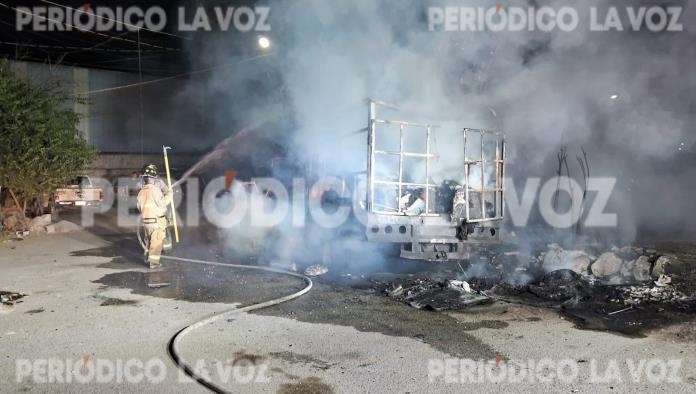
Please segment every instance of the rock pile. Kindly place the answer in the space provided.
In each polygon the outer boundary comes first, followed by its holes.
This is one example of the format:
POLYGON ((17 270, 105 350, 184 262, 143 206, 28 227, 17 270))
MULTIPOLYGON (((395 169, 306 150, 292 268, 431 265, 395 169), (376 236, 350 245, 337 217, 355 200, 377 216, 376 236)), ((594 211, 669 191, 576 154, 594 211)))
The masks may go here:
POLYGON ((5 210, 0 212, 0 219, 1 229, 8 232, 16 233, 28 231, 27 235, 36 235, 56 233, 67 233, 81 230, 82 227, 74 223, 64 220, 56 223, 52 223, 50 214, 41 215, 29 220, 21 215, 17 210, 5 210))
POLYGON ((579 250, 566 250, 556 244, 550 244, 547 251, 543 252, 539 258, 546 273, 561 269, 567 269, 584 276, 593 276, 605 283, 614 285, 646 282, 651 281, 665 274, 677 274, 682 267, 675 255, 658 255, 656 250, 628 246, 620 248, 614 247, 596 257, 589 253, 579 250))
POLYGON ((2 224, 1 229, 9 232, 22 231, 27 230, 27 226, 26 221, 19 211, 15 210, 0 210, 0 221, 2 224))
POLYGON ((29 230, 33 235, 46 233, 46 226, 51 224, 51 214, 46 214, 44 215, 35 217, 29 221, 29 230))

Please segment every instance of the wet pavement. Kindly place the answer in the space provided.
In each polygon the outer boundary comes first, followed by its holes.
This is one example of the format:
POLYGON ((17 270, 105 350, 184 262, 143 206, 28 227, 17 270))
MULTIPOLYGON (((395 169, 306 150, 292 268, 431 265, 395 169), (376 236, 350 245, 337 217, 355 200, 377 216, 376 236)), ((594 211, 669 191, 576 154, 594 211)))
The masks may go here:
MULTIPOLYGON (((442 285, 430 287, 430 292, 421 297, 423 310, 416 310, 403 302, 387 297, 386 286, 409 283, 441 281, 459 276, 460 267, 453 264, 425 264, 405 262, 394 259, 384 265, 394 268, 392 273, 374 271, 346 276, 347 266, 334 266, 328 275, 314 279, 315 285, 310 293, 297 300, 255 312, 260 315, 284 317, 308 323, 323 323, 353 327, 360 331, 415 338, 453 356, 475 355, 479 358, 490 358, 496 352, 465 332, 480 328, 505 329, 505 323, 495 320, 486 320, 463 327, 460 322, 443 312, 459 310, 465 312, 471 305, 462 305, 461 293, 442 285), (442 308, 429 307, 427 301, 442 308)), ((127 289, 135 294, 193 302, 228 303, 244 306, 258 303, 299 291, 304 285, 300 279, 282 275, 235 268, 214 267, 167 261, 161 269, 147 270, 138 253, 128 253, 138 248, 137 240, 133 237, 114 234, 101 234, 112 242, 109 246, 72 252, 74 256, 90 256, 111 257, 111 261, 99 266, 123 271, 107 274, 93 282, 104 286, 127 289)), ((695 321, 696 305, 644 305, 627 310, 609 301, 611 286, 577 287, 584 295, 593 294, 581 302, 567 303, 569 297, 557 299, 538 292, 546 288, 535 286, 511 287, 489 300, 523 304, 548 309, 573 322, 577 329, 607 331, 631 337, 645 337, 649 332, 675 323, 695 321)), ((224 259, 216 249, 198 246, 194 247, 179 246, 176 252, 195 257, 204 249, 209 258, 224 259)), ((670 244, 663 248, 687 259, 693 257, 694 245, 670 244)), ((688 292, 696 279, 696 267, 677 280, 688 292)), ((470 278, 472 285, 479 290, 490 288, 495 281, 484 278, 470 278)), ((121 305, 118 300, 105 300, 103 305, 121 305)), ((565 278, 561 276, 561 280, 582 284, 575 277, 565 278)), ((229 261, 254 265, 256 261, 229 261)))
MULTIPOLYGON (((414 338, 454 356, 474 355, 478 358, 495 357, 495 352, 473 337, 461 332, 457 321, 446 314, 435 315, 427 311, 416 311, 408 305, 383 297, 373 282, 358 276, 353 279, 332 275, 313 279, 314 287, 310 293, 296 300, 254 312, 259 315, 285 317, 303 322, 332 324, 353 327, 362 332, 377 332, 387 335, 414 338)), ((132 239, 119 237, 115 244, 104 247, 73 252, 73 256, 89 256, 112 257, 111 261, 99 267, 126 270, 107 274, 93 282, 108 287, 127 289, 134 294, 193 302, 218 303, 228 303, 244 306, 258 303, 283 296, 300 290, 305 286, 302 280, 284 275, 234 268, 212 267, 189 263, 181 263, 163 260, 163 269, 148 270, 134 253, 123 257, 123 247, 135 243, 132 239), (155 288, 150 285, 164 283, 169 286, 155 288)), ((111 305, 119 305, 117 301, 106 301, 111 305)))
MULTIPOLYGON (((455 264, 418 264, 394 259, 372 267, 366 261, 357 266, 331 264, 329 274, 314 279, 313 291, 296 300, 219 322, 191 336, 184 349, 189 355, 232 364, 236 362, 269 363, 273 379, 272 391, 284 393, 305 392, 343 392, 355 382, 358 391, 369 391, 369 387, 391 387, 391 391, 431 392, 433 387, 427 385, 427 359, 453 357, 474 360, 520 360, 545 357, 572 357, 578 361, 616 357, 676 357, 688 359, 689 349, 696 345, 696 326, 691 319, 695 312, 648 306, 609 315, 623 307, 603 303, 563 304, 567 299, 548 301, 530 292, 504 295, 488 304, 438 312, 414 308, 406 302, 388 297, 385 285, 425 279, 435 282, 456 278, 463 270, 455 264)), ((4 288, 21 291, 31 289, 25 303, 15 307, 21 325, 28 319, 41 324, 26 327, 52 332, 51 337, 32 334, 39 346, 48 348, 58 343, 63 350, 78 332, 82 346, 104 356, 127 348, 128 354, 159 354, 173 333, 204 316, 242 305, 248 305, 286 295, 303 287, 301 279, 237 268, 215 267, 167 261, 162 269, 150 270, 143 263, 135 237, 130 234, 97 230, 88 237, 83 232, 65 238, 68 257, 57 257, 51 248, 30 258, 35 270, 47 259, 62 266, 55 280, 23 281, 23 267, 12 265, 16 281, 4 283, 4 288), (131 331, 152 337, 145 348, 131 331)), ((176 255, 233 263, 259 264, 255 261, 231 259, 189 235, 186 244, 177 245, 176 255)), ((490 288, 495 279, 468 278, 476 291, 490 288)), ((7 342, 12 357, 19 357, 25 342, 7 342)), ((683 378, 694 379, 696 372, 686 367, 683 378)), ((10 254, 30 253, 28 247, 20 246, 10 254)), ((676 284, 692 280, 688 275, 674 280, 676 284)), ((682 246, 680 253, 691 253, 694 249, 682 246)), ((14 326, 5 333, 21 330, 14 326)), ((29 240, 27 245, 44 241, 29 240)), ((543 391, 551 388, 531 386, 543 391)), ((196 386, 185 386, 186 392, 196 386)))
MULTIPOLYGON (((347 277, 340 273, 350 267, 336 265, 328 275, 313 279, 314 286, 310 293, 296 300, 254 312, 259 315, 284 317, 308 323, 323 323, 351 327, 364 332, 378 332, 386 335, 413 338, 454 356, 463 357, 489 358, 495 356, 494 350, 462 331, 458 321, 448 315, 416 310, 406 305, 383 296, 372 278, 408 275, 411 270, 431 269, 432 273, 447 276, 457 268, 454 264, 437 265, 392 259, 366 273, 347 277), (391 267, 393 273, 381 273, 378 268, 391 267)), ((299 290, 305 286, 300 279, 282 275, 235 268, 214 267, 163 260, 163 268, 152 271, 147 269, 138 250, 137 239, 131 235, 117 234, 97 230, 98 234, 110 242, 108 246, 72 252, 73 256, 87 256, 110 257, 111 261, 99 267, 121 270, 104 275, 93 283, 109 287, 127 289, 133 294, 193 302, 229 303, 244 306, 280 297, 299 290), (160 283, 170 284, 164 287, 154 288, 150 285, 160 283)), ((189 241, 190 243, 176 246, 176 254, 196 258, 203 254, 208 258, 224 262, 221 252, 212 247, 204 247, 189 241)), ((238 264, 255 264, 246 260, 228 262, 238 264)), ((501 326, 495 322, 486 324, 491 327, 501 326)))
POLYGON ((184 263, 164 262, 164 267, 154 271, 125 271, 108 274, 94 282, 108 286, 129 289, 135 294, 193 302, 234 303, 243 306, 254 304, 280 297, 301 290, 305 285, 301 280, 283 275, 268 273, 262 273, 237 268, 229 269, 222 267, 210 267, 184 263), (156 285, 164 285, 158 289, 156 285))
POLYGON ((441 351, 456 357, 465 357, 487 359, 495 356, 495 351, 471 335, 462 332, 460 323, 449 315, 414 309, 404 304, 382 296, 374 290, 339 287, 331 283, 325 283, 320 279, 310 293, 297 300, 254 312, 258 315, 284 317, 308 323, 321 323, 353 327, 360 332, 377 332, 386 335, 413 338, 428 344, 441 351))
MULTIPOLYGON (((428 361, 454 357, 471 360, 517 360, 572 357, 584 372, 591 359, 605 362, 614 358, 681 358, 685 366, 681 374, 686 382, 696 381, 691 354, 696 354, 696 325, 688 319, 690 313, 667 315, 665 309, 625 311, 614 316, 630 323, 631 316, 640 321, 631 333, 606 323, 606 315, 619 308, 603 309, 601 305, 580 308, 595 314, 588 317, 552 302, 547 303, 532 294, 516 299, 497 299, 491 304, 437 312, 414 308, 405 302, 388 297, 377 283, 397 283, 421 277, 444 282, 462 270, 455 265, 422 265, 392 261, 368 270, 332 264, 329 274, 314 279, 314 289, 300 298, 277 306, 221 320, 191 335, 182 348, 188 359, 202 358, 211 363, 268 365, 272 381, 265 391, 286 393, 303 392, 346 392, 347 386, 363 393, 380 386, 396 392, 461 391, 466 386, 429 385, 427 373, 428 361)), ((85 353, 102 358, 161 357, 173 370, 164 346, 175 332, 205 316, 281 296, 304 287, 299 279, 236 268, 202 266, 195 264, 168 262, 160 270, 149 270, 142 261, 135 239, 131 234, 79 232, 75 234, 23 241, 0 258, 0 262, 10 275, 3 280, 2 288, 28 293, 23 303, 13 306, 13 320, 4 320, 0 340, 10 359, 0 361, 0 375, 11 381, 12 366, 8 360, 27 356, 26 348, 37 356, 83 357, 85 353)), ((177 254, 232 263, 251 262, 227 258, 201 245, 178 245, 177 254)), ((182 385, 169 379, 165 386, 135 386, 134 391, 202 391, 198 385, 182 385)), ((571 391, 584 386, 582 382, 569 386, 560 384, 523 386, 529 391, 571 391)), ((471 280, 472 289, 480 290, 490 286, 491 280, 471 280)), ((16 390, 41 390, 43 386, 11 385, 16 390)), ((609 392, 617 383, 590 387, 609 392)), ((501 391, 502 386, 484 386, 483 392, 501 391)), ((650 387, 633 385, 630 390, 652 391, 650 387)), ((254 392, 254 387, 235 387, 235 391, 254 392)), ((114 391, 130 391, 116 384, 108 387, 114 391)), ((95 387, 87 385, 82 392, 93 392, 95 387)))

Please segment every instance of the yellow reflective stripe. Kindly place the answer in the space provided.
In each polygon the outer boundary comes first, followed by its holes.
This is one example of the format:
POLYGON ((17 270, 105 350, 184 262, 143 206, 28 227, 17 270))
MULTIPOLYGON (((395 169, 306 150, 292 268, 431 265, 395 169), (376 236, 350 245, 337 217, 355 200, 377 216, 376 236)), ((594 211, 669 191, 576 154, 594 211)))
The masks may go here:
POLYGON ((141 208, 160 208, 160 205, 157 204, 153 202, 154 203, 149 203, 141 204, 141 208))
POLYGON ((160 256, 158 255, 151 255, 147 257, 151 260, 159 261, 160 260, 160 256))

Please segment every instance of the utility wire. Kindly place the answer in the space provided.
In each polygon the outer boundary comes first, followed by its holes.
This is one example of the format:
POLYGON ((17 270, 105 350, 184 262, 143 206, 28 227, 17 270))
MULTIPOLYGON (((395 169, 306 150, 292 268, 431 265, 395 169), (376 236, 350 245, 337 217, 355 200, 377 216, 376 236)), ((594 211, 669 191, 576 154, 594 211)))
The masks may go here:
MULTIPOLYGON (((119 62, 125 62, 133 60, 138 60, 138 56, 133 57, 122 57, 111 59, 101 60, 92 62, 89 64, 101 64, 119 62)), ((142 56, 142 59, 146 59, 155 57, 171 55, 171 53, 167 52, 147 51, 143 51, 143 54, 147 53, 147 55, 142 56)))
MULTIPOLYGON (((91 47, 87 48, 70 51, 63 53, 57 62, 57 64, 60 64, 65 58, 67 56, 71 54, 88 51, 94 50, 101 46, 102 46, 108 43, 114 39, 124 36, 124 35, 128 33, 124 33, 119 36, 110 38, 102 42, 96 44, 91 47)), ((140 56, 140 51, 138 53, 140 56)))
MULTIPOLYGON (((57 42, 62 44, 65 41, 55 37, 54 35, 42 34, 38 32, 30 30, 24 30, 20 32, 23 34, 27 33, 50 41, 57 42)), ((80 38, 75 36, 71 36, 68 40, 83 42, 87 44, 92 44, 93 41, 80 38)), ((16 29, 16 23, 10 23, 0 19, 0 23, 11 27, 13 33, 19 33, 16 29)))
MULTIPOLYGON (((99 48, 112 40, 111 38, 90 47, 63 45, 36 44, 29 42, 18 42, 0 41, 0 45, 5 45, 17 48, 21 47, 36 48, 49 56, 50 54, 49 50, 54 50, 66 52, 63 56, 83 51, 100 52, 113 58, 105 60, 90 62, 90 65, 106 63, 123 62, 132 60, 136 60, 140 57, 127 57, 121 56, 132 53, 138 53, 137 49, 135 50, 131 49, 99 48)), ((147 55, 142 56, 143 59, 153 57, 166 56, 172 54, 172 51, 152 50, 141 50, 142 53, 147 55)), ((62 43, 62 41, 50 36, 30 31, 26 32, 38 37, 52 41, 62 43)), ((0 19, 0 23, 14 28, 16 26, 0 19)), ((94 41, 77 40, 91 44, 94 41)), ((34 59, 32 60, 38 60, 43 61, 46 59, 34 59)))
POLYGON ((265 54, 259 55, 241 60, 236 62, 222 64, 195 71, 183 73, 167 77, 135 83, 107 88, 84 92, 78 93, 75 95, 88 95, 101 93, 146 85, 180 78, 192 75, 208 72, 220 68, 227 67, 251 61, 268 56, 272 53, 267 53, 265 54))
MULTIPOLYGON (((28 33, 41 38, 43 39, 50 40, 50 41, 62 43, 63 41, 54 37, 47 35, 41 34, 37 32, 29 30, 27 31, 22 31, 22 33, 28 33)), ((18 32, 16 29, 16 27, 15 23, 10 23, 6 21, 0 19, 0 24, 3 24, 11 27, 12 29, 11 33, 16 37, 18 32)), ((78 39, 78 41, 86 42, 91 44, 91 42, 90 41, 78 39)))
MULTIPOLYGON (((113 53, 138 53, 137 49, 125 49, 103 48, 97 48, 100 46, 105 44, 106 42, 99 43, 91 47, 67 46, 40 44, 0 41, 0 44, 7 45, 33 48, 54 49, 58 50, 78 52, 83 51, 97 51, 113 53)), ((145 50, 141 53, 169 53, 158 50, 145 50)))
MULTIPOLYGON (((131 43, 138 44, 138 42, 136 41, 120 37, 116 37, 106 34, 78 27, 65 22, 34 14, 34 13, 19 9, 0 2, 0 6, 20 12, 29 15, 53 22, 62 24, 80 31, 97 35, 108 38, 114 38, 118 40, 131 43)), ((172 48, 146 43, 141 43, 144 45, 161 49, 172 51, 181 51, 178 49, 172 48)))
POLYGON ((92 13, 87 12, 83 10, 74 8, 46 0, 40 0, 44 3, 50 4, 68 9, 79 12, 84 14, 91 15, 98 17, 104 20, 112 21, 128 27, 134 28, 138 30, 143 30, 178 38, 187 40, 191 40, 191 38, 177 35, 175 34, 159 31, 154 30, 143 27, 139 27, 125 22, 92 13))

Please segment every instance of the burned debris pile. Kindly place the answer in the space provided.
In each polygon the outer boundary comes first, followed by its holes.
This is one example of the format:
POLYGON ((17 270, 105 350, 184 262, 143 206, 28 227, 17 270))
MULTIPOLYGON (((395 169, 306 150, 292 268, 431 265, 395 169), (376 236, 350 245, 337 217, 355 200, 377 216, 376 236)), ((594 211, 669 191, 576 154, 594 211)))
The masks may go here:
POLYGON ((443 277, 442 271, 389 281, 375 282, 382 294, 416 308, 436 311, 459 310, 496 301, 520 303, 557 309, 589 327, 627 331, 650 327, 649 322, 674 321, 679 315, 696 312, 696 291, 687 286, 696 279, 696 269, 672 254, 659 254, 656 250, 631 247, 613 248, 607 252, 588 247, 588 251, 564 249, 553 243, 543 251, 533 255, 514 252, 497 253, 494 257, 489 257, 484 270, 479 261, 465 270, 449 271, 450 278, 443 277), (588 324, 598 320, 601 324, 588 324))
POLYGON ((17 301, 22 298, 26 296, 26 295, 21 293, 8 291, 0 291, 0 304, 11 306, 18 302, 23 302, 21 301, 17 301))
POLYGON ((454 280, 437 280, 423 276, 424 277, 408 278, 390 283, 382 282, 376 282, 381 289, 382 293, 392 298, 406 303, 415 308, 436 311, 453 310, 462 309, 470 306, 493 302, 492 298, 472 289, 468 283, 464 281, 454 280))
POLYGON ((575 272, 569 269, 560 269, 546 274, 535 284, 531 284, 525 287, 530 293, 542 299, 554 301, 566 301, 572 299, 581 299, 588 296, 591 292, 591 286, 590 282, 583 280, 581 276, 575 272))
POLYGON ((58 233, 68 233, 81 230, 82 226, 66 220, 61 220, 57 222, 52 222, 52 214, 45 214, 29 219, 23 215, 17 210, 4 209, 0 211, 0 231, 4 232, 9 234, 11 239, 23 239, 29 236, 33 236, 58 233))

